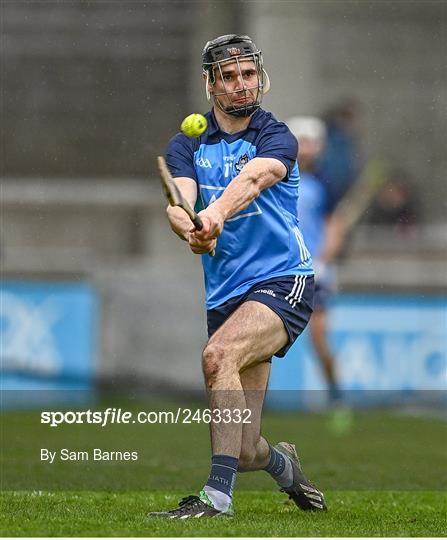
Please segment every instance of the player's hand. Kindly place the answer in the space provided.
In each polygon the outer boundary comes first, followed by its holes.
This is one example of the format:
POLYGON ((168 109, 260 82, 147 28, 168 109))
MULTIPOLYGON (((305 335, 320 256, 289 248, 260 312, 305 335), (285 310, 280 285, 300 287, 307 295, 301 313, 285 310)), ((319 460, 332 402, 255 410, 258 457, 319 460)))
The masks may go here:
POLYGON ((215 239, 204 240, 197 238, 194 233, 189 233, 188 239, 190 248, 192 252, 196 254, 200 254, 211 253, 216 247, 217 240, 215 239))
POLYGON ((202 221, 203 227, 200 231, 193 228, 189 231, 199 240, 207 240, 216 239, 222 232, 224 225, 224 217, 218 208, 211 204, 210 206, 198 214, 202 221))

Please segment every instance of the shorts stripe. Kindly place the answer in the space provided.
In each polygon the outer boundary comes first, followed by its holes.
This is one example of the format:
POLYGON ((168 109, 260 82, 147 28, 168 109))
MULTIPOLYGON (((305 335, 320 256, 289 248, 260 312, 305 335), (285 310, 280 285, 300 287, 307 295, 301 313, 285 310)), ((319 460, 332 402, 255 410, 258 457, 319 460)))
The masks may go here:
POLYGON ((306 281, 306 277, 307 276, 303 275, 299 277, 302 278, 303 278, 299 288, 295 296, 295 300, 293 304, 292 303, 292 308, 295 308, 296 304, 301 302, 302 297, 305 289, 306 281))
POLYGON ((298 283, 298 287, 296 291, 294 296, 288 300, 290 305, 294 306, 294 301, 296 304, 296 300, 298 296, 302 293, 303 285, 303 281, 305 277, 306 276, 300 275, 299 278, 298 283))
POLYGON ((294 294, 296 290, 298 284, 298 280, 299 276, 297 275, 295 275, 295 277, 294 284, 290 293, 286 296, 285 295, 285 300, 289 300, 294 294))

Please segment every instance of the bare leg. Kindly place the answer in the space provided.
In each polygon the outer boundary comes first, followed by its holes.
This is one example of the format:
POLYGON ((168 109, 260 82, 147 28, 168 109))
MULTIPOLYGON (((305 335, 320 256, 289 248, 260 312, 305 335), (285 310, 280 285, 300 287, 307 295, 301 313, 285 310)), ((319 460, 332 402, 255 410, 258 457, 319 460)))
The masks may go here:
MULTIPOLYGON (((256 366, 273 355, 277 351, 287 343, 288 336, 282 321, 269 307, 257 302, 249 301, 240 306, 210 339, 203 353, 203 369, 210 402, 211 409, 230 410, 231 419, 235 420, 235 411, 242 411, 248 407, 241 379, 241 372, 256 366)), ((221 454, 240 458, 242 443, 243 424, 239 421, 232 421, 228 423, 212 421, 210 425, 213 454, 221 454)), ((262 401, 257 413, 260 417, 262 405, 262 401)), ((250 379, 249 375, 245 375, 246 381, 250 379)))
POLYGON ((327 311, 322 309, 314 311, 310 320, 310 326, 312 341, 324 372, 325 378, 330 386, 334 386, 337 384, 334 359, 329 347, 327 339, 327 311))
POLYGON ((243 424, 241 453, 239 460, 239 471, 243 472, 263 469, 268 464, 270 456, 270 448, 268 443, 265 438, 261 436, 261 419, 263 406, 271 364, 268 362, 263 362, 242 372, 241 379, 246 401, 246 407, 251 411, 250 424, 243 424))

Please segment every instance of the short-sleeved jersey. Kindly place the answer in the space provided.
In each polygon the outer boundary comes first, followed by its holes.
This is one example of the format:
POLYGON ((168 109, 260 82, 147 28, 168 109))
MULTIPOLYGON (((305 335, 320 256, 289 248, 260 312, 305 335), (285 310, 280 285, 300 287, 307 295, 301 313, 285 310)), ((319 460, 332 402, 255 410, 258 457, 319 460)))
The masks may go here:
POLYGON ((200 137, 193 139, 179 133, 170 140, 167 151, 167 162, 173 177, 186 177, 196 180, 198 189, 197 211, 205 208, 219 198, 232 180, 237 176, 248 161, 256 157, 265 157, 278 159, 286 166, 287 172, 284 179, 261 193, 249 206, 226 221, 217 242, 215 256, 203 255, 202 260, 205 278, 206 302, 208 309, 213 309, 229 299, 242 294, 259 281, 281 276, 313 273, 311 257, 298 226, 297 209, 299 174, 296 158, 297 152, 297 142, 285 124, 276 120, 271 113, 258 109, 252 116, 247 130, 233 134, 228 134, 220 130, 212 110, 207 114, 208 128, 200 137))
POLYGON ((315 176, 311 174, 301 172, 300 177, 300 195, 298 201, 298 216, 300 229, 303 235, 305 243, 309 250, 314 261, 318 259, 321 253, 323 247, 325 226, 325 222, 332 209, 330 195, 325 185, 315 176))

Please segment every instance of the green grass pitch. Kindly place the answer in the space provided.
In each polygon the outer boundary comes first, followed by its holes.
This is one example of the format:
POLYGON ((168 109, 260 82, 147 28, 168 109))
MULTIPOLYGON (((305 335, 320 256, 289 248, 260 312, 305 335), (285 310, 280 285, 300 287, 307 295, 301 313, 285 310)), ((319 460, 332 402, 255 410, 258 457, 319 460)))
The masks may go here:
MULTIPOLYGON (((326 494, 329 512, 309 514, 299 511, 263 472, 238 475, 235 496, 235 517, 231 519, 198 520, 177 522, 146 518, 147 512, 175 507, 182 496, 198 492, 209 469, 209 438, 207 425, 171 426, 158 425, 127 427, 117 426, 101 429, 76 425, 53 429, 40 427, 35 412, 9 412, 2 415, 2 446, 1 461, 2 491, 0 501, 0 535, 5 536, 180 536, 444 536, 447 529, 447 500, 445 494, 447 463, 447 424, 441 419, 403 416, 389 411, 356 412, 351 427, 343 431, 331 429, 331 419, 328 415, 266 412, 262 430, 273 443, 283 439, 297 443, 306 473, 326 494), (47 447, 130 449, 138 449, 140 460, 126 465, 114 463, 94 464, 39 464, 37 450, 44 442, 47 447)), ((135 410, 148 410, 145 405, 135 410)))
POLYGON ((327 499, 330 510, 323 514, 308 514, 300 511, 293 505, 285 503, 284 495, 274 492, 237 492, 235 499, 237 513, 234 518, 182 521, 149 519, 144 516, 149 509, 173 506, 184 493, 160 492, 109 493, 101 492, 13 493, 3 494, 1 530, 3 536, 140 536, 144 537, 195 536, 371 536, 444 536, 446 529, 446 499, 437 492, 371 492, 333 491, 327 492, 327 499))

